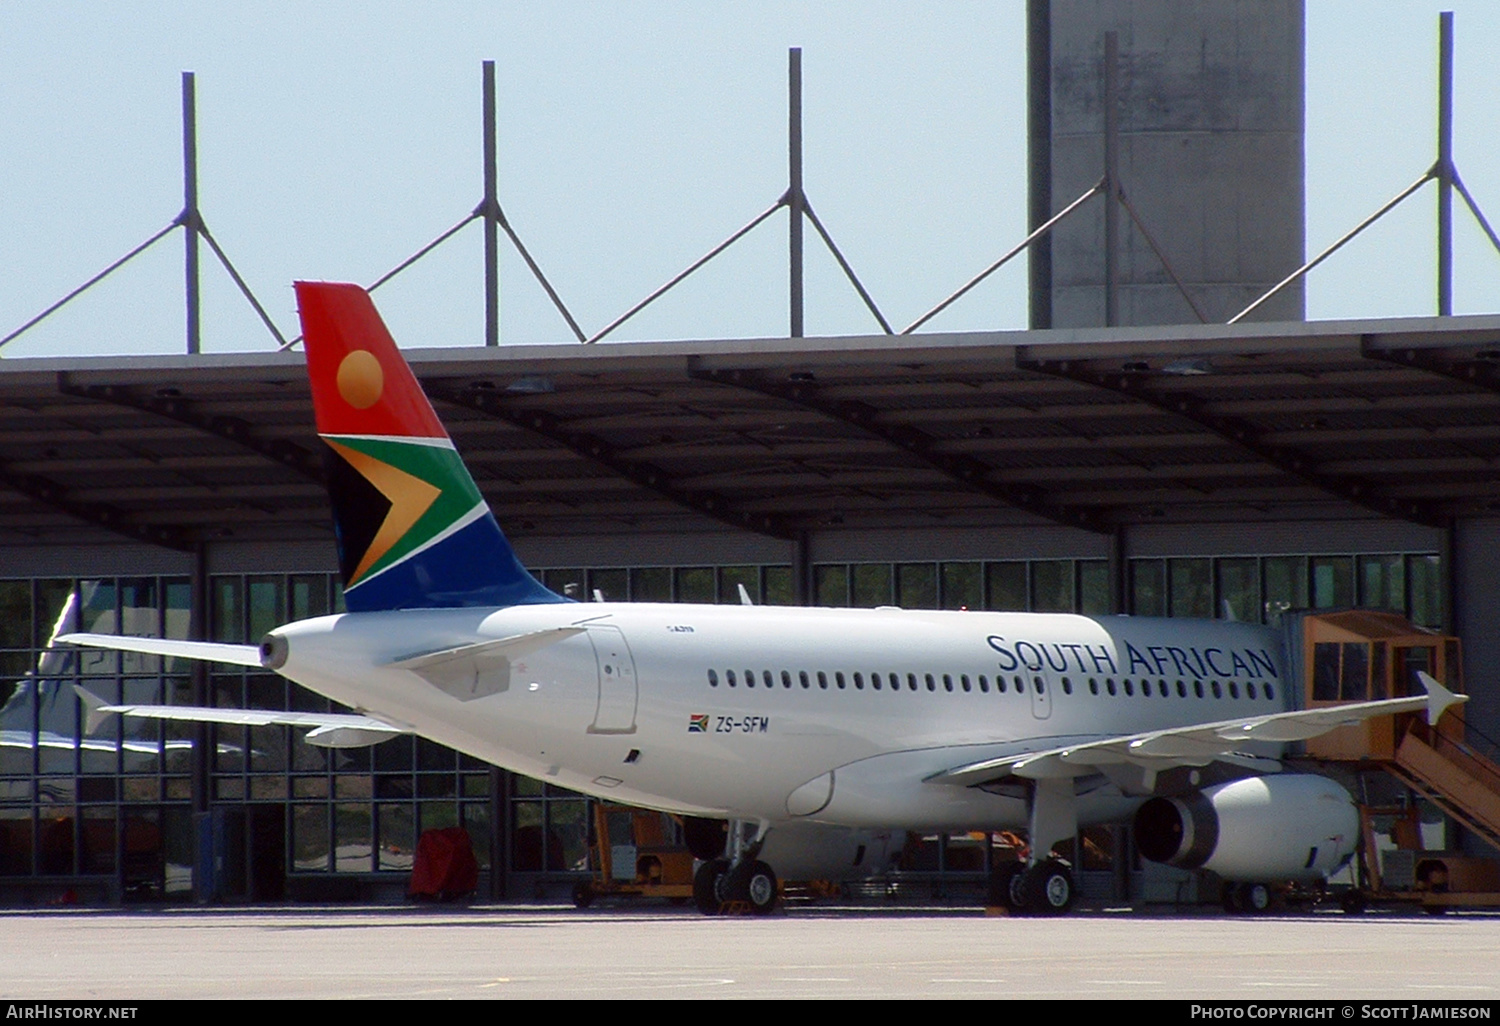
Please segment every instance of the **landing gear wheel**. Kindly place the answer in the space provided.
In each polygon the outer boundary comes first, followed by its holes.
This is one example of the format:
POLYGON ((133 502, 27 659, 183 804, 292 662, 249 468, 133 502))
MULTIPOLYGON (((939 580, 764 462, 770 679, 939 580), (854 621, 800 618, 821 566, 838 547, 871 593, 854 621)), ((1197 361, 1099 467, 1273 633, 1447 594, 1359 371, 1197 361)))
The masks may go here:
POLYGON ((693 885, 693 899, 699 911, 705 915, 717 915, 728 898, 727 890, 729 862, 721 858, 704 862, 695 873, 693 885))
POLYGON ((734 899, 747 901, 755 915, 768 915, 776 904, 779 894, 778 882, 775 873, 767 863, 757 861, 733 875, 738 879, 733 880, 732 895, 734 899))
POLYGON ((1025 899, 1025 905, 1034 915, 1063 915, 1071 908, 1076 894, 1074 882, 1069 867, 1058 859, 1049 859, 1026 870, 1019 890, 1025 899))
POLYGON ((1243 883, 1237 888, 1238 903, 1240 910, 1248 914, 1260 914, 1269 910, 1272 903, 1272 892, 1268 885, 1261 883, 1243 883))
POLYGON ((994 908, 1005 907, 1012 915, 1024 913, 1024 902, 1019 886, 1025 867, 1021 862, 1008 862, 995 867, 990 876, 987 898, 987 906, 994 908))
POLYGON ((1222 906, 1225 912, 1231 914, 1240 914, 1243 910, 1241 899, 1240 890, 1235 884, 1225 883, 1222 890, 1221 897, 1222 906))
POLYGON ((595 894, 589 882, 585 881, 575 885, 572 892, 572 899, 576 908, 583 909, 589 907, 595 898, 595 894))
POLYGON ((1341 908, 1345 914, 1355 915, 1365 912, 1367 900, 1364 892, 1358 889, 1354 889, 1343 892, 1340 896, 1339 903, 1341 908))

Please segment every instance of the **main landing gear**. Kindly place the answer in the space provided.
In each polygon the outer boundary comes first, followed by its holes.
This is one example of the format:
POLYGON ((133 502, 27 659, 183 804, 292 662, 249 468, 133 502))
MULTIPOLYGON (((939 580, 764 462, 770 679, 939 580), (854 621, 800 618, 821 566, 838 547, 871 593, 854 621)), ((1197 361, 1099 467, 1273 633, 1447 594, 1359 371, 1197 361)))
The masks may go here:
POLYGON ((704 915, 720 915, 741 903, 757 916, 772 912, 779 898, 779 882, 771 866, 757 859, 768 829, 768 824, 760 824, 752 841, 746 842, 743 822, 731 822, 726 843, 728 856, 705 861, 695 873, 693 889, 694 903, 704 915))
POLYGON ((993 907, 1004 907, 1014 915, 1052 916, 1065 914, 1072 907, 1076 894, 1074 879, 1067 863, 1057 858, 1049 858, 1029 866, 1017 862, 1001 866, 991 874, 989 904, 993 907))
POLYGON ((719 915, 732 903, 744 902, 754 914, 765 915, 772 911, 779 895, 779 883, 773 870, 767 863, 757 860, 745 860, 737 867, 733 867, 728 859, 720 858, 704 863, 694 876, 694 901, 700 912, 706 915, 719 915))
POLYGON ((1076 897, 1075 882, 1068 863, 1048 854, 1055 845, 1077 834, 1074 779, 1065 777, 1035 779, 1031 790, 1029 814, 1029 836, 1034 859, 1027 863, 1012 863, 1000 866, 992 873, 989 906, 1006 908, 1014 915, 1062 915, 1070 910, 1076 897))
POLYGON ((1222 892, 1222 902, 1225 912, 1255 915, 1264 913, 1271 909, 1274 899, 1271 887, 1265 883, 1247 882, 1245 883, 1225 883, 1222 892))

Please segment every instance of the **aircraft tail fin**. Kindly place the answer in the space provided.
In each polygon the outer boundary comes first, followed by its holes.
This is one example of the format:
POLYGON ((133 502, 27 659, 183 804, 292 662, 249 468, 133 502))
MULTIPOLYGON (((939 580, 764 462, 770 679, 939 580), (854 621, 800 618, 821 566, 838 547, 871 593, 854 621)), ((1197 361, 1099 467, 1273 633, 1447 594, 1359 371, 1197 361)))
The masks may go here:
POLYGON ((352 284, 297 282, 296 287, 318 433, 327 445, 325 456, 347 609, 356 612, 409 608, 518 605, 569 601, 547 590, 521 566, 437 416, 364 289, 352 284))

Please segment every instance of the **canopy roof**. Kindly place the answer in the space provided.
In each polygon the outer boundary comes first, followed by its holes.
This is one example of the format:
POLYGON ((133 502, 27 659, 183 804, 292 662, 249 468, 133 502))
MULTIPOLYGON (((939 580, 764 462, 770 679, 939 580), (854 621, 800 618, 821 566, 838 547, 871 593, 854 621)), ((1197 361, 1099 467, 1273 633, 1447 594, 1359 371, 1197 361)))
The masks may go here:
MULTIPOLYGON (((523 535, 703 529, 719 522, 774 536, 843 528, 1060 523, 1102 532, 1118 524, 1180 520, 1257 521, 1378 515, 1433 525, 1500 509, 1500 316, 1213 326, 409 350, 408 357, 505 529, 523 535)), ((81 543, 123 537, 184 549, 200 540, 326 538, 331 535, 303 357, 285 353, 0 360, 0 544, 81 543)))

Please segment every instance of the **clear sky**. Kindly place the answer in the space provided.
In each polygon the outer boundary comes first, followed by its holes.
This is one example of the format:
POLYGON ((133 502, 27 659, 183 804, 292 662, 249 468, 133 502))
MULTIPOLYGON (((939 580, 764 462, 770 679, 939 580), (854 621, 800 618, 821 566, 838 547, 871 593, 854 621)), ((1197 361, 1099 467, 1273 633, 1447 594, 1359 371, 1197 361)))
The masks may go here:
MULTIPOLYGON (((498 62, 501 205, 587 331, 595 331, 771 203, 786 189, 786 48, 803 46, 806 193, 890 320, 903 327, 1025 235, 1024 4, 1017 2, 470 2, 28 3, 0 0, 0 335, 10 331, 170 221, 182 207, 180 71, 197 72, 200 205, 209 226, 286 334, 297 331, 290 281, 298 277, 371 281, 468 213, 481 198, 480 61, 498 62)), ((1457 166, 1493 222, 1500 218, 1500 9, 1489 0, 1307 0, 1307 245, 1310 256, 1421 174, 1435 158, 1437 12, 1457 11, 1457 166)), ((5 356, 183 351, 182 244, 179 232, 2 351, 5 356)), ((780 214, 613 336, 623 339, 778 335, 786 332, 786 214, 780 214)), ((1314 319, 1435 313, 1435 190, 1431 186, 1310 277, 1307 314, 1314 319)), ((482 234, 476 223, 376 295, 404 346, 477 344, 483 339, 482 234)), ((209 353, 266 349, 274 343, 204 248, 204 347, 209 353)), ((807 333, 872 332, 875 324, 808 229, 807 333)), ((502 341, 566 342, 572 335, 502 240, 502 341)), ((1016 261, 929 325, 930 331, 1025 327, 1025 260, 1016 261)), ((1458 209, 1456 311, 1500 310, 1500 257, 1458 209)))

